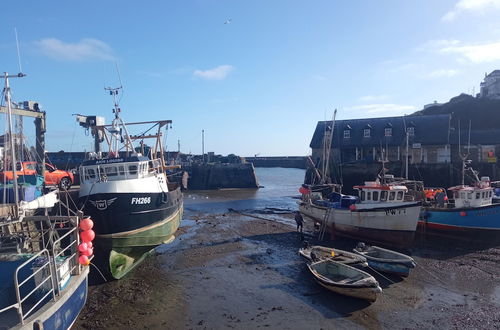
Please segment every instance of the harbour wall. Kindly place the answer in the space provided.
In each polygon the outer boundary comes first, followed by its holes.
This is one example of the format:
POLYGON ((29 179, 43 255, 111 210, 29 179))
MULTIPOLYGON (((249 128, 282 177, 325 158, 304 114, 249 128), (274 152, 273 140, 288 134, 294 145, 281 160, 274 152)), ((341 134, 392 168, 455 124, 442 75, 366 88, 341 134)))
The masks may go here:
POLYGON ((182 167, 189 173, 188 189, 199 190, 234 188, 258 188, 259 186, 254 167, 252 163, 210 163, 208 164, 194 164, 182 167))
POLYGON ((252 163, 254 167, 275 167, 292 168, 307 169, 307 156, 276 156, 274 157, 245 157, 245 162, 252 163))

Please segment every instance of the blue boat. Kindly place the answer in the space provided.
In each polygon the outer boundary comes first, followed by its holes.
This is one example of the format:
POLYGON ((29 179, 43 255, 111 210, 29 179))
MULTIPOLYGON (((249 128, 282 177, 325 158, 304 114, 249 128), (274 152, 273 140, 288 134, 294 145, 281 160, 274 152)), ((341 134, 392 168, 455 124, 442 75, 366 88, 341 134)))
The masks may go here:
POLYGON ((492 238, 498 240, 500 239, 500 204, 493 203, 494 190, 488 177, 477 178, 477 172, 471 169, 475 180, 474 185, 468 185, 462 184, 448 189, 453 195, 453 200, 447 200, 446 194, 442 192, 433 196, 431 202, 427 201, 426 205, 422 210, 419 221, 419 226, 426 231, 431 231, 452 236, 461 236, 469 238, 487 239, 492 238))
POLYGON ((88 285, 88 266, 83 266, 78 263, 79 221, 82 214, 76 214, 63 206, 57 190, 43 194, 37 178, 33 177, 33 181, 25 180, 21 183, 15 172, 16 156, 13 150, 22 150, 13 141, 11 117, 12 111, 8 79, 12 77, 22 77, 22 74, 11 76, 6 73, 1 77, 5 79, 5 96, 8 112, 9 153, 7 158, 14 173, 14 180, 1 186, 3 199, 0 205, 0 329, 69 329, 75 321, 86 301, 88 285), (52 210, 60 210, 62 215, 53 214, 52 210))
POLYGON ((375 246, 370 246, 360 242, 357 247, 353 249, 354 252, 365 257, 368 263, 368 266, 378 271, 405 277, 409 275, 411 269, 416 266, 414 259, 407 255, 394 251, 375 246))

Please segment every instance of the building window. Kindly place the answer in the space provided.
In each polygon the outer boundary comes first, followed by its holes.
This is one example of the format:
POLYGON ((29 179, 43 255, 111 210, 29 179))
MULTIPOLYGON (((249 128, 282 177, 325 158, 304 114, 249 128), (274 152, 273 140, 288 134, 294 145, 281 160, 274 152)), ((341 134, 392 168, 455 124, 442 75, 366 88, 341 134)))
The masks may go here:
POLYGON ((350 137, 350 130, 344 130, 344 139, 349 139, 350 137))
POLYGON ((385 128, 384 135, 387 137, 391 137, 392 135, 392 128, 385 128))
POLYGON ((415 134, 415 128, 413 127, 408 127, 407 130, 408 135, 410 136, 414 136, 415 134))
POLYGON ((365 138, 369 138, 370 136, 370 130, 371 129, 368 128, 364 129, 364 136, 365 138))

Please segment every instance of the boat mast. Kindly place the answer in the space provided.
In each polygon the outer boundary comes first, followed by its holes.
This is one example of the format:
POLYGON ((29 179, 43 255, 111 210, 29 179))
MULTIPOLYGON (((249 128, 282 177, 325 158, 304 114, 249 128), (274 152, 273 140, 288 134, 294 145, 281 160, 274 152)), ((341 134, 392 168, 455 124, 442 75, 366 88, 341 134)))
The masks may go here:
MULTIPOLYGON (((467 153, 462 154, 461 149, 461 138, 460 123, 460 119, 459 122, 459 153, 460 157, 462 160, 462 179, 461 183, 463 187, 465 184, 465 172, 467 169, 467 158, 469 157, 470 153, 470 143, 471 125, 471 121, 469 121, 468 143, 467 152, 467 153)), ((474 170, 472 170, 474 175, 477 179, 477 175, 474 170)), ((478 178, 477 181, 479 181, 478 178)))
POLYGON ((323 178, 322 183, 327 183, 328 180, 329 164, 331 148, 335 123, 337 111, 335 108, 332 120, 332 126, 327 136, 327 123, 325 126, 324 153, 324 159, 323 178))
POLYGON ((119 115, 121 111, 118 102, 117 98, 118 92, 123 87, 121 86, 116 88, 106 87, 105 86, 105 90, 108 90, 113 97, 114 108, 113 111, 115 117, 109 130, 111 134, 111 139, 109 142, 110 146, 110 152, 116 153, 117 158, 119 154, 118 142, 123 141, 126 151, 128 157, 129 155, 129 147, 131 152, 135 152, 134 151, 133 145, 129 134, 125 124, 119 115), (125 139, 123 139, 122 130, 124 131, 125 135, 125 139))
POLYGON ((12 134, 13 130, 12 123, 12 111, 11 98, 10 91, 9 78, 20 78, 26 75, 20 72, 16 75, 10 75, 6 72, 4 72, 4 75, 0 77, 5 79, 5 86, 4 90, 5 98, 7 105, 8 114, 7 114, 9 145, 11 152, 11 163, 13 174, 13 179, 14 201, 17 209, 19 201, 17 178, 16 165, 17 162, 15 152, 15 146, 14 139, 12 134))

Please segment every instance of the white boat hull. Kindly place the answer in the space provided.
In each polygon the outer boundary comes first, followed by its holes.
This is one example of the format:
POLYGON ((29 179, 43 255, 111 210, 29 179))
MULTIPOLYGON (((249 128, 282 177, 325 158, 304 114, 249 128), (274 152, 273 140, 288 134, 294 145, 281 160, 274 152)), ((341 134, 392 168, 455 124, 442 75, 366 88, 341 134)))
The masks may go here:
POLYGON ((336 234, 397 246, 408 246, 413 242, 414 234, 416 230, 421 207, 418 203, 412 203, 383 208, 348 210, 350 209, 339 209, 331 208, 327 217, 325 218, 328 208, 301 201, 299 208, 303 214, 321 223, 326 220, 326 225, 332 234, 336 234))

